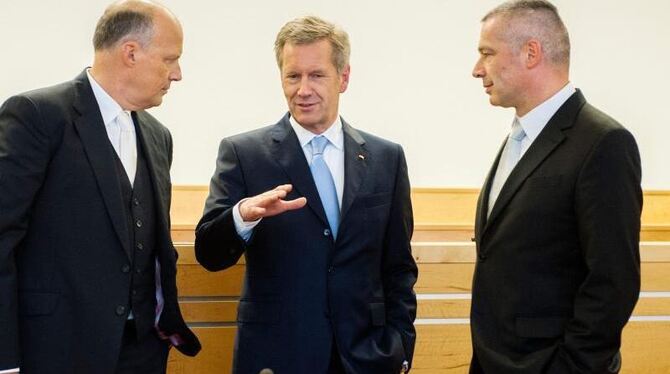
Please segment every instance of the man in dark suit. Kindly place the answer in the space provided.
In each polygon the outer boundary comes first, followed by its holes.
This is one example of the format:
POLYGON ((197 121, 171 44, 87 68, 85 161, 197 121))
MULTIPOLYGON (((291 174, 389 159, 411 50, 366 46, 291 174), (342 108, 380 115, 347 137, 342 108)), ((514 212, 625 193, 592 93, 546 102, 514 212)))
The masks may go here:
POLYGON ((341 29, 317 17, 305 17, 286 23, 277 36, 275 50, 289 112, 277 124, 225 139, 221 143, 217 163, 203 217, 196 230, 195 250, 198 261, 212 272, 230 267, 245 254, 246 272, 238 313, 238 326, 233 373, 255 374, 266 367, 277 373, 397 373, 408 368, 414 350, 416 301, 413 289, 418 272, 409 247, 413 224, 406 162, 400 146, 353 128, 338 116, 338 96, 346 90, 350 74, 348 36, 341 29))
POLYGON ((509 373, 616 373, 620 366, 621 333, 637 301, 640 287, 639 246, 640 213, 642 204, 640 158, 634 137, 616 121, 587 103, 582 93, 574 88, 568 78, 570 45, 567 31, 554 6, 545 0, 506 2, 483 17, 479 48, 480 56, 472 74, 482 80, 492 105, 515 108, 516 112, 511 133, 498 154, 479 197, 476 219, 477 260, 473 282, 471 316, 473 351, 470 373, 504 374, 509 373))
POLYGON ((116 2, 106 10, 97 25, 94 38, 95 54, 93 66, 71 81, 15 96, 7 100, 0 110, 0 337, 0 370, 18 368, 24 373, 164 373, 170 343, 186 354, 195 355, 200 347, 197 339, 183 322, 177 302, 176 277, 176 253, 170 238, 169 212, 171 188, 169 172, 172 154, 172 143, 169 131, 143 109, 160 104, 172 81, 182 79, 178 61, 182 50, 182 30, 175 16, 162 6, 148 1, 131 1, 116 2))

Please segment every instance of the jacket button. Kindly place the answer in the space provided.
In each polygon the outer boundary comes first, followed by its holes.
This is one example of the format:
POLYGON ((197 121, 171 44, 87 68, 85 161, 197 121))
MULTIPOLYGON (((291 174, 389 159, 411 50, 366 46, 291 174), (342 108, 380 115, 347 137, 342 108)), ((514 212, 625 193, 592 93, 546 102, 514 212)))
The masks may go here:
POLYGON ((331 231, 329 229, 325 229, 323 232, 324 237, 325 236, 329 236, 331 235, 331 231))
POLYGON ((480 262, 484 262, 485 261, 487 257, 485 255, 481 254, 480 255, 479 253, 478 258, 480 262))
POLYGON ((329 267, 327 271, 328 271, 329 275, 330 274, 334 273, 334 269, 335 271, 334 267, 330 266, 332 267, 329 267))
POLYGON ((139 250, 143 250, 144 248, 143 244, 138 242, 136 245, 136 248, 139 250))
POLYGON ((139 200, 136 198, 134 198, 133 203, 135 206, 139 206, 140 204, 139 200))
POLYGON ((136 222, 136 226, 139 228, 143 227, 142 226, 142 221, 138 219, 136 222))
POLYGON ((116 314, 119 316, 123 316, 124 315, 126 310, 125 306, 117 306, 116 310, 116 314))
POLYGON ((127 264, 122 266, 121 271, 124 273, 129 273, 130 269, 130 265, 127 264))

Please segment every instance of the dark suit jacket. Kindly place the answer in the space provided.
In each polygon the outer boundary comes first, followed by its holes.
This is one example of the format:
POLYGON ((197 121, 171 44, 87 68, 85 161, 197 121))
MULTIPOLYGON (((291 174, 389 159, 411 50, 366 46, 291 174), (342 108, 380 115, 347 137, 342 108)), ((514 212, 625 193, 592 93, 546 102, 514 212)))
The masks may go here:
MULTIPOLYGON (((0 304, 0 369, 21 366, 24 373, 113 373, 119 356, 122 335, 129 301, 130 275, 121 270, 130 260, 129 235, 124 216, 120 186, 116 174, 113 153, 99 109, 85 72, 73 80, 56 86, 25 93, 8 99, 0 110, 0 304)), ((170 238, 169 212, 171 192, 169 170, 171 162, 172 142, 168 130, 146 112, 132 113, 138 125, 138 141, 142 142, 155 194, 157 214, 156 254, 160 262, 165 307, 159 325, 165 333, 179 333, 186 342, 180 349, 194 355, 200 347, 197 339, 185 325, 178 308, 176 284, 176 253, 170 238)))
POLYGON ((486 215, 489 192, 498 160, 493 165, 479 199, 476 218, 477 260, 473 283, 471 323, 474 354, 471 373, 601 373, 616 372, 622 330, 637 302, 640 285, 639 249, 640 214, 642 205, 640 159, 634 137, 614 120, 587 103, 578 90, 556 113, 520 160, 503 187, 487 220, 486 215))
POLYGON ((222 140, 204 216, 197 226, 195 248, 198 261, 209 270, 215 271, 233 266, 244 252, 246 261, 246 273, 238 313, 238 328, 233 372, 240 374, 256 374, 263 368, 271 368, 277 373, 325 373, 329 362, 332 341, 336 342, 348 373, 398 373, 403 360, 411 361, 415 339, 414 321, 417 301, 412 290, 418 273, 410 249, 413 222, 406 163, 400 146, 356 130, 344 123, 345 183, 338 237, 334 243, 309 167, 287 115, 278 124, 222 140), (264 219, 256 226, 248 243, 241 240, 234 227, 231 208, 241 199, 262 193, 286 182, 295 186, 287 199, 305 196, 308 203, 304 208, 264 219))

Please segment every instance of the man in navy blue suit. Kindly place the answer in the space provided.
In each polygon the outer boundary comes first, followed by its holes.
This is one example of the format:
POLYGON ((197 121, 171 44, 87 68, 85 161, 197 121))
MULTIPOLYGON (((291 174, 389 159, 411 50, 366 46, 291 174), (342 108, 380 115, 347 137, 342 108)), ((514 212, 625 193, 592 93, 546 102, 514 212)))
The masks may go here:
POLYGON ((417 276, 417 268, 410 251, 413 222, 406 162, 400 146, 353 128, 338 115, 339 95, 346 90, 350 76, 348 35, 336 26, 316 17, 305 17, 288 22, 277 35, 275 50, 289 112, 276 124, 225 139, 221 143, 204 215, 197 228, 195 248, 198 261, 209 270, 220 270, 234 265, 244 253, 247 268, 238 314, 238 326, 233 373, 256 374, 265 367, 280 373, 395 373, 408 370, 414 351, 416 299, 413 289, 417 276))

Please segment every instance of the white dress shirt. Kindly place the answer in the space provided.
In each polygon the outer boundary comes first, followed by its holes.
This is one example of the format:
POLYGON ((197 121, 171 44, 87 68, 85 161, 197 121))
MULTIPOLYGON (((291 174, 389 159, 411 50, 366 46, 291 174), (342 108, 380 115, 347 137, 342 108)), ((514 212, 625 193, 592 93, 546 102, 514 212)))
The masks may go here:
MULTIPOLYGON (((341 208, 342 203, 344 184, 344 138, 341 119, 338 114, 334 123, 322 134, 315 134, 303 127, 291 116, 289 120, 301 146, 308 164, 312 163, 312 153, 310 143, 313 138, 319 135, 322 135, 327 138, 329 142, 324 151, 323 156, 324 160, 330 171, 334 181, 338 199, 338 203, 341 208)), ((259 223, 261 219, 249 222, 244 222, 239 211, 240 201, 233 208, 233 218, 236 230, 239 236, 246 241, 250 238, 254 227, 259 223)))
POLYGON ((521 143, 521 151, 520 156, 521 158, 550 120, 558 110, 577 90, 569 81, 568 84, 547 100, 533 109, 525 115, 521 117, 516 117, 524 131, 526 135, 521 143))
MULTIPOLYGON (((120 105, 99 85, 90 73, 89 69, 87 69, 87 75, 100 110, 108 137, 118 157, 122 160, 124 159, 121 153, 121 125, 117 120, 118 116, 124 111, 120 105)), ((131 135, 131 144, 136 144, 136 135, 134 125, 130 129, 131 135)), ((124 165, 131 184, 133 186, 134 178, 134 171, 128 171, 126 165, 124 165)), ((135 152, 132 162, 136 165, 137 161, 137 156, 135 152)), ((129 117, 132 122, 132 116, 129 116, 129 117)))
MULTIPOLYGON (((525 134, 521 140, 520 144, 519 155, 517 161, 520 161, 523 156, 550 120, 558 110, 569 98, 575 91, 573 84, 569 83, 551 97, 533 109, 525 115, 521 117, 515 117, 512 123, 518 122, 525 134)), ((502 154, 489 192, 488 211, 487 215, 491 213, 498 197, 511 171, 502 166, 509 144, 506 144, 505 148, 502 154), (505 179, 499 180, 501 178, 505 179)), ((508 143, 512 140, 508 138, 508 143)))

